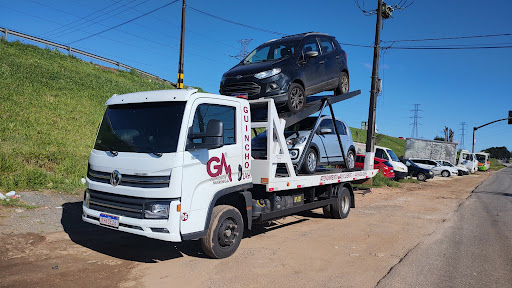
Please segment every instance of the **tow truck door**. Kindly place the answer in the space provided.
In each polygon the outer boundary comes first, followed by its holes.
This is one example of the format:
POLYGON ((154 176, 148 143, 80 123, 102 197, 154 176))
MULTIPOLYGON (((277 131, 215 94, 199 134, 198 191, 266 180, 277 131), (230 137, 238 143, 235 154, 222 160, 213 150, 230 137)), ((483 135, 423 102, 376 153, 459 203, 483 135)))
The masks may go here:
MULTIPOLYGON (((193 112, 187 120, 189 133, 196 133, 207 132, 208 122, 215 119, 223 122, 224 144, 221 148, 207 149, 198 149, 194 150, 185 148, 183 163, 182 199, 181 233, 185 234, 203 230, 209 206, 216 192, 233 186, 240 181, 239 174, 239 166, 243 168, 243 139, 241 134, 242 120, 242 114, 240 102, 221 99, 200 98, 195 100, 191 108, 193 112)), ((202 143, 202 139, 191 140, 188 136, 186 142, 202 143)))

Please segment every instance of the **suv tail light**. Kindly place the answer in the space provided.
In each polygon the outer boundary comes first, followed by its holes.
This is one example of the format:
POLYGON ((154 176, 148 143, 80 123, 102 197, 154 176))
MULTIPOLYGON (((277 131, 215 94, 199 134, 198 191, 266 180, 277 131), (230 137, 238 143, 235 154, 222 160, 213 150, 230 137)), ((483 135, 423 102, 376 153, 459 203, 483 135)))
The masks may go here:
POLYGON ((344 50, 345 57, 347 60, 347 54, 344 50))

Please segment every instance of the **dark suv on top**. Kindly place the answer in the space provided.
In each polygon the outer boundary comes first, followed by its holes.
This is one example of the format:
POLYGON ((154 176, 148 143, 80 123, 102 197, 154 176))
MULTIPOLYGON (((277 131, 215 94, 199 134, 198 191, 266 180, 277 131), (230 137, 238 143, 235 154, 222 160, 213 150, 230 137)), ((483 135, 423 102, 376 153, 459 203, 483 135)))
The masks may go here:
POLYGON ((220 93, 227 96, 245 94, 250 99, 255 99, 265 97, 273 98, 278 105, 286 105, 290 111, 297 112, 301 110, 306 102, 306 96, 333 89, 337 95, 347 93, 349 89, 349 77, 346 54, 334 37, 327 34, 311 32, 283 37, 276 40, 271 40, 261 45, 254 50, 243 60, 224 74, 220 84, 220 93))

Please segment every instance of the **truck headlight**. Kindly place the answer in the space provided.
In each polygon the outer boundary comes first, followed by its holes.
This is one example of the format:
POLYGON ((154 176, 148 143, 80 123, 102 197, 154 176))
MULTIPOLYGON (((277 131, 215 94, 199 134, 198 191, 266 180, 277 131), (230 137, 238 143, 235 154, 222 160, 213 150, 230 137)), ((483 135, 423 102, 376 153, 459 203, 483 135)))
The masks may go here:
POLYGON ((90 198, 89 189, 86 189, 84 193, 84 203, 85 207, 89 208, 90 200, 90 198))
POLYGON ((151 219, 168 219, 169 217, 170 202, 149 202, 144 204, 144 218, 151 219))
POLYGON ((307 138, 305 136, 301 136, 303 137, 292 138, 286 141, 287 145, 293 145, 300 144, 305 142, 307 138))
POLYGON ((278 74, 282 71, 281 70, 280 68, 275 68, 270 70, 269 70, 258 73, 253 76, 257 78, 259 79, 262 79, 267 78, 278 74))

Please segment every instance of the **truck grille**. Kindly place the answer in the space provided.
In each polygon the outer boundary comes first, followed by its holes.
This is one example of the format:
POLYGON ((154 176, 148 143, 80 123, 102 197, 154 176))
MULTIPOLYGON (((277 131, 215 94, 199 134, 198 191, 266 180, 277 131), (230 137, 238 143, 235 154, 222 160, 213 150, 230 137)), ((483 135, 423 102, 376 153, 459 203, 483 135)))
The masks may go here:
POLYGON ((239 82, 237 83, 233 83, 225 84, 222 89, 222 94, 230 96, 230 95, 235 94, 242 93, 246 93, 249 97, 254 96, 260 93, 261 89, 261 87, 257 84, 253 82, 239 82))
MULTIPOLYGON (((142 176, 122 174, 121 176, 121 180, 118 185, 123 186, 135 187, 144 188, 164 188, 169 187, 170 176, 142 176)), ((89 168, 88 170, 87 177, 91 180, 97 182, 109 184, 110 180, 111 173, 98 171, 93 170, 89 168)))
POLYGON ((147 200, 147 199, 136 197, 120 195, 102 192, 94 190, 89 189, 90 200, 89 203, 89 208, 95 210, 133 218, 143 219, 143 212, 144 204, 147 200))

